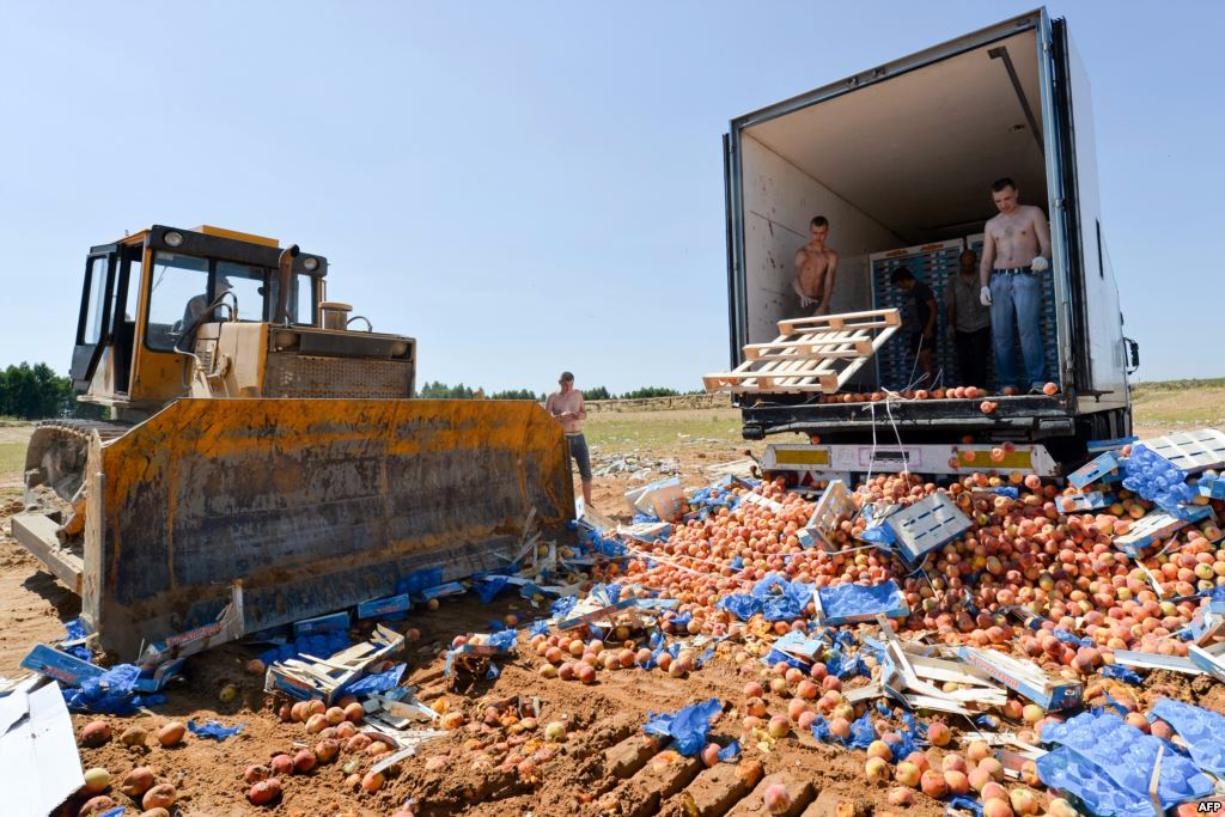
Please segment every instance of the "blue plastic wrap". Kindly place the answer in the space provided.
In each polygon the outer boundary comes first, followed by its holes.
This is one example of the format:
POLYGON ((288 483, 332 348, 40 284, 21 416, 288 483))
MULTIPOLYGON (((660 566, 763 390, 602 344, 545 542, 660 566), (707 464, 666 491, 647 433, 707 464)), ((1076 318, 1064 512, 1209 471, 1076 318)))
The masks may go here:
MULTIPOLYGON (((897 740, 893 741, 890 745, 894 758, 900 760, 919 749, 919 744, 925 741, 926 735, 926 725, 919 721, 909 712, 903 711, 901 716, 906 728, 896 730, 897 740)), ((885 715, 889 715, 889 709, 886 705, 885 715)))
POLYGON ((718 751, 718 757, 721 762, 733 762, 738 758, 741 752, 741 748, 738 740, 734 739, 718 751))
POLYGON ((1143 683, 1143 676, 1131 668, 1116 663, 1103 666, 1101 670, 1101 674, 1106 677, 1117 679, 1135 685, 1139 685, 1143 683))
POLYGON ((829 728, 829 723, 823 716, 817 715, 812 722, 810 729, 814 737, 822 742, 835 743, 855 748, 867 748, 876 738, 875 730, 871 721, 871 710, 867 709, 862 716, 851 722, 850 736, 846 739, 833 735, 829 728))
POLYGON ((578 602, 577 596, 573 595, 568 595, 560 597, 550 604, 550 610, 551 614, 559 619, 564 619, 568 617, 571 611, 578 602))
POLYGON ((846 584, 824 587, 817 590, 824 620, 834 623, 870 620, 880 613, 890 616, 906 615, 908 607, 896 581, 889 580, 874 585, 846 584))
POLYGON ((590 528, 580 524, 578 531, 578 536, 580 544, 610 558, 617 558, 625 556, 627 552, 624 543, 615 537, 609 538, 590 528))
MULTIPOLYGON (((89 634, 80 618, 75 618, 64 623, 66 634, 66 640, 74 641, 86 638, 89 634)), ((73 646, 61 648, 66 652, 84 661, 91 662, 93 657, 90 650, 85 644, 78 644, 73 646)))
POLYGON ((508 585, 510 577, 505 575, 487 575, 474 580, 474 589, 482 603, 488 604, 508 585))
POLYGON ((165 701, 165 696, 160 694, 136 694, 135 684, 140 675, 140 668, 131 664, 120 664, 109 669, 98 677, 83 681, 79 688, 62 688, 67 706, 73 711, 125 715, 134 713, 141 707, 159 704, 165 701))
POLYGON ((538 619, 530 624, 529 629, 530 634, 534 636, 547 634, 550 629, 549 622, 545 619, 538 619))
POLYGON ((227 726, 215 720, 210 720, 200 723, 192 719, 187 722, 187 728, 194 734, 200 737, 210 738, 219 741, 223 741, 227 738, 241 732, 244 724, 237 724, 233 726, 227 726))
MULTIPOLYGON (((1042 741, 1058 744, 1057 748, 1037 760, 1039 776, 1047 786, 1062 789, 1084 803, 1091 812, 1102 817, 1126 817, 1152 811, 1148 795, 1149 781, 1162 740, 1127 724, 1117 714, 1085 712, 1062 723, 1049 723, 1042 729, 1042 741)), ((1213 782, 1190 761, 1167 751, 1163 756, 1157 793, 1164 808, 1168 808, 1190 799, 1204 797, 1213 790, 1213 782)))
POLYGON ((1066 629, 1060 628, 1054 628, 1052 634, 1059 640, 1073 645, 1083 647, 1093 647, 1094 643, 1092 639, 1078 637, 1066 629))
POLYGON ((357 696, 383 693, 397 687, 406 668, 406 664, 401 663, 380 673, 370 674, 345 684, 339 691, 357 696))
POLYGON ((825 660, 825 664, 829 673, 843 679, 859 675, 868 676, 870 671, 862 657, 857 654, 844 653, 840 648, 836 647, 830 651, 825 660))
POLYGON ((769 621, 790 620, 802 617, 805 607, 812 598, 813 585, 796 580, 788 580, 783 574, 771 572, 756 583, 750 593, 729 594, 718 601, 717 607, 732 613, 742 620, 747 620, 759 612, 769 621))
POLYGON ((855 748, 865 749, 877 738, 874 726, 871 721, 870 710, 865 710, 863 715, 851 722, 851 731, 849 745, 855 748))
POLYGON ((758 612, 760 608, 759 601, 747 593, 736 593, 727 595, 719 599, 716 605, 718 609, 725 610, 731 613, 742 621, 746 621, 758 612))
POLYGON ((1188 745, 1190 756, 1199 767, 1218 776, 1225 775, 1225 716, 1190 704, 1162 697, 1151 709, 1151 713, 1169 723, 1188 745))
POLYGON ((984 810, 983 803, 976 797, 968 795, 954 794, 945 801, 948 808, 961 809, 971 812, 976 817, 982 817, 984 810))
POLYGON ((100 813, 97 817, 120 817, 126 813, 127 807, 120 805, 106 810, 100 813))
POLYGON ((711 698, 704 702, 688 705, 679 709, 674 713, 648 713, 648 718, 643 728, 646 733, 673 739, 675 750, 683 755, 692 757, 699 753, 706 743, 711 720, 722 710, 722 705, 718 698, 711 698))

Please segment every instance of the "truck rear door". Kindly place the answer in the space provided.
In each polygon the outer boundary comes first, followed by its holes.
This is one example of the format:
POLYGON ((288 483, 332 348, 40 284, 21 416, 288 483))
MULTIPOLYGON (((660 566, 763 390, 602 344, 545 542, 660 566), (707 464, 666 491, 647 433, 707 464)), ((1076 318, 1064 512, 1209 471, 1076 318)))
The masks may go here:
POLYGON ((1069 34, 1065 18, 1050 21, 1050 61, 1056 129, 1059 137, 1058 165, 1062 192, 1061 209, 1066 222, 1067 249, 1071 288, 1071 322, 1076 385, 1086 403, 1082 409, 1095 410, 1110 406, 1125 406, 1129 402, 1125 369, 1125 348, 1117 287, 1107 260, 1099 190, 1090 86, 1085 70, 1069 34))

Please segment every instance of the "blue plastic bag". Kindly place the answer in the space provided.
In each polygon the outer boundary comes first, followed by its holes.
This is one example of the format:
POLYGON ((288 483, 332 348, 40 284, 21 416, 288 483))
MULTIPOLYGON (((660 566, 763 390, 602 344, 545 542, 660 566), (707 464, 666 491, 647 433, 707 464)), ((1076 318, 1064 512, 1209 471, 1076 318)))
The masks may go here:
POLYGON ((226 726, 218 721, 211 719, 202 723, 198 723, 194 719, 190 719, 187 724, 187 728, 194 734, 200 737, 206 737, 219 741, 223 741, 227 738, 241 732, 244 724, 237 724, 233 726, 226 726))
POLYGON ((489 603, 508 585, 510 577, 505 575, 486 575, 474 581, 474 587, 481 602, 487 604, 489 603))
POLYGON ((718 751, 717 755, 720 761, 725 762, 731 762, 736 760, 740 756, 741 748, 738 740, 734 739, 718 751))
POLYGON ((872 585, 854 584, 844 584, 820 588, 817 592, 824 619, 832 624, 845 623, 873 619, 878 612, 892 617, 905 615, 909 609, 899 587, 895 581, 889 580, 872 585))
POLYGON ((160 694, 136 694, 135 684, 140 675, 140 668, 132 664, 120 664, 111 668, 96 678, 85 680, 79 688, 62 688, 67 707, 73 711, 125 715, 131 714, 143 706, 151 706, 165 701, 165 696, 160 694))
POLYGON ((1143 683, 1143 676, 1131 668, 1116 663, 1103 666, 1101 670, 1101 674, 1106 677, 1117 679, 1135 685, 1139 685, 1143 683))
MULTIPOLYGON (((74 641, 86 638, 88 634, 84 625, 80 618, 75 618, 64 623, 66 634, 66 640, 74 641)), ((84 661, 92 662, 92 655, 89 648, 84 644, 78 644, 73 646, 61 648, 66 652, 84 661)))
POLYGON ((407 664, 401 663, 381 673, 371 674, 345 684, 340 692, 359 696, 382 693, 398 686, 407 664))
POLYGON ((674 713, 648 713, 648 718, 643 728, 646 733, 673 739, 677 751, 683 755, 691 757, 699 753, 706 744, 711 719, 722 710, 722 705, 718 698, 711 698, 704 702, 688 705, 679 709, 674 713))

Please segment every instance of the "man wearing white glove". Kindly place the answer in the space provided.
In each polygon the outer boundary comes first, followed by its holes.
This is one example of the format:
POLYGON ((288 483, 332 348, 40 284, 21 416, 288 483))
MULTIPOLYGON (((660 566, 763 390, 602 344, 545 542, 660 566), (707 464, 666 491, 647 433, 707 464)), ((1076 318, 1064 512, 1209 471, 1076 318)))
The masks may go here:
POLYGON ((799 296, 801 309, 807 310, 815 306, 815 315, 829 314, 838 261, 838 253, 826 244, 829 232, 829 221, 819 214, 810 221, 810 241, 797 251, 794 259, 795 271, 792 287, 794 292, 799 296))
POLYGON ((1045 381, 1045 356, 1041 325, 1041 309, 1044 286, 1042 273, 1049 269, 1051 250, 1049 230, 1045 216, 1039 207, 1019 204, 1019 191, 1012 179, 1004 177, 991 184, 992 195, 998 214, 987 222, 980 268, 980 298, 982 304, 991 308, 991 323, 997 375, 1000 387, 1017 386, 1040 393, 1045 381), (1024 367, 1024 381, 1019 377, 1016 368, 1016 342, 1019 337, 1024 367))

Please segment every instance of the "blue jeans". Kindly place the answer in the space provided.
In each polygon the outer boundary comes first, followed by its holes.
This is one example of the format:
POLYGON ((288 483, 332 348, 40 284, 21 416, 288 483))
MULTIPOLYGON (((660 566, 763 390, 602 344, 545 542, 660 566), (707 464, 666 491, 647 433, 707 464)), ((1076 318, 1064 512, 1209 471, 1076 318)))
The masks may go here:
POLYGON ((1042 291, 1040 275, 1032 273, 1001 274, 995 271, 990 280, 992 303, 990 310, 996 369, 1000 386, 1019 385, 1025 388, 1045 383, 1045 361, 1041 322, 1042 291), (1020 383, 1015 367, 1016 339, 1019 335, 1027 383, 1020 383))

